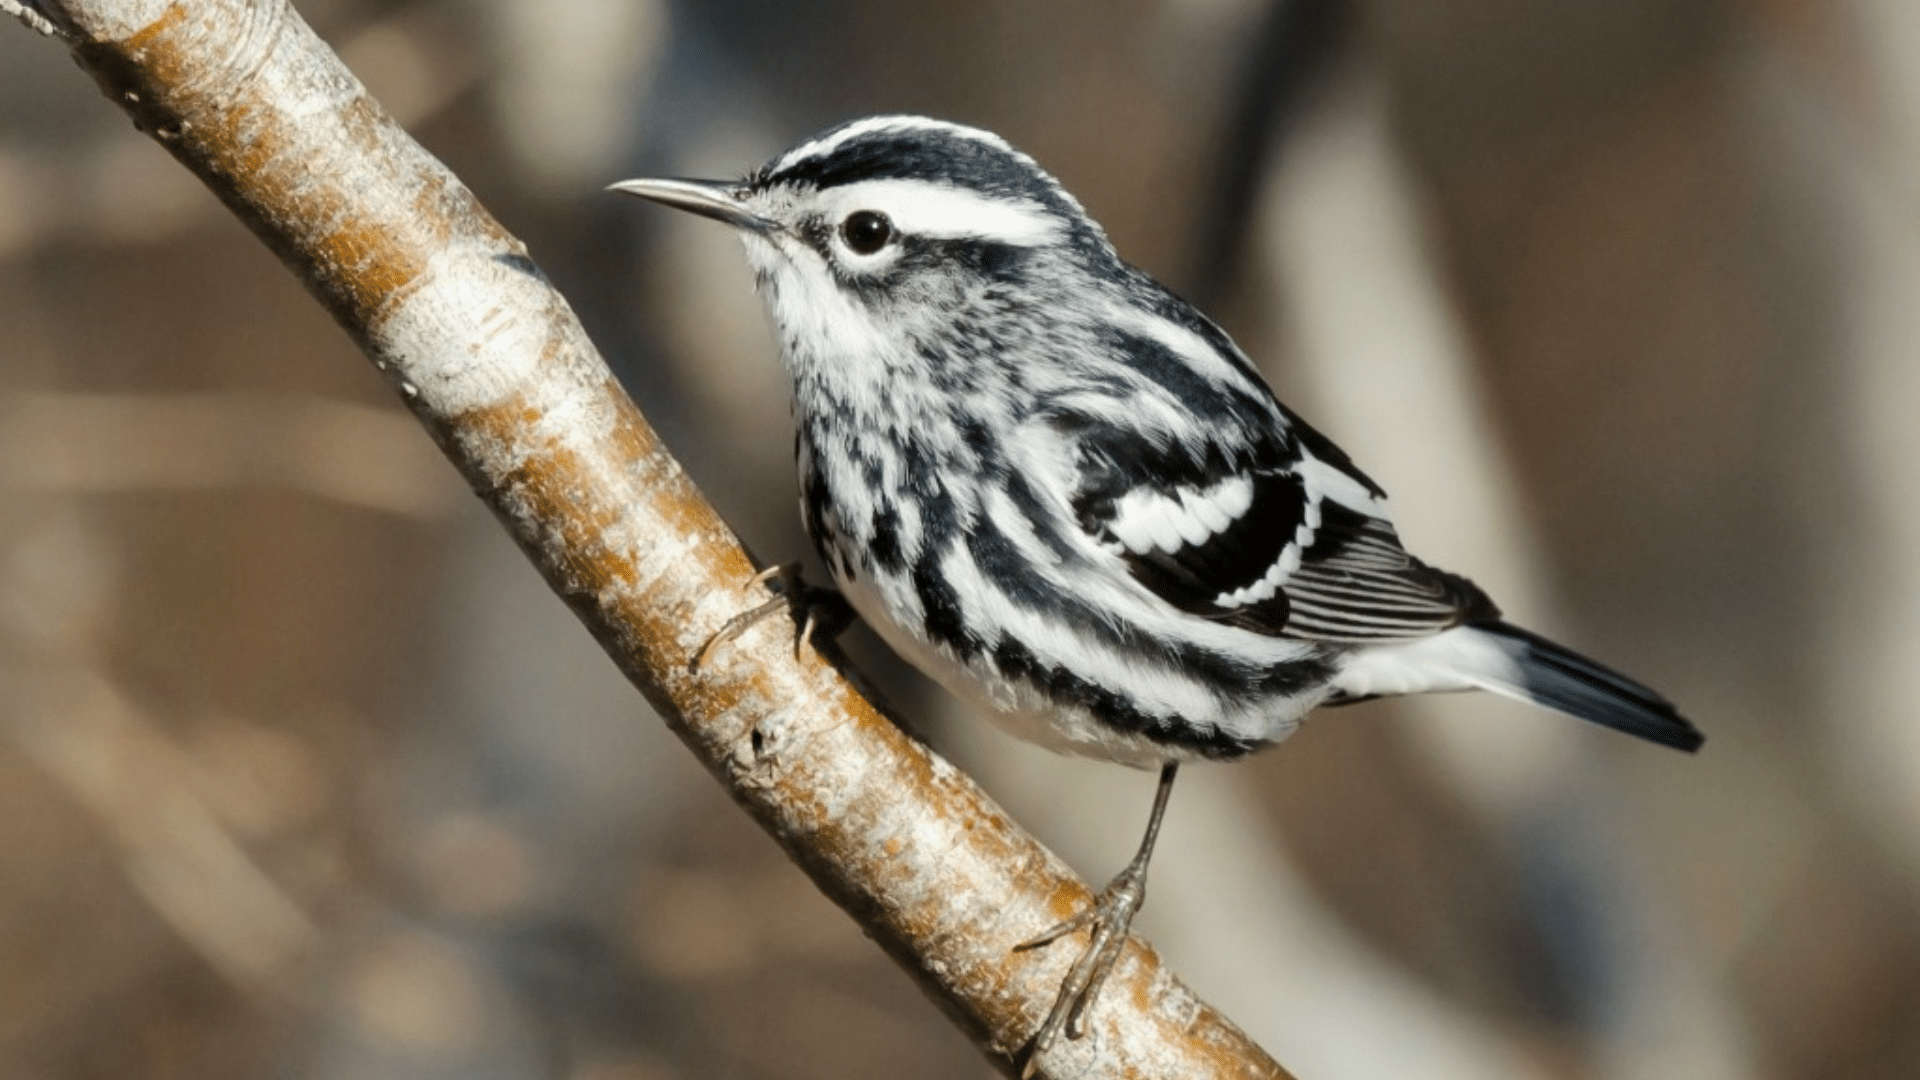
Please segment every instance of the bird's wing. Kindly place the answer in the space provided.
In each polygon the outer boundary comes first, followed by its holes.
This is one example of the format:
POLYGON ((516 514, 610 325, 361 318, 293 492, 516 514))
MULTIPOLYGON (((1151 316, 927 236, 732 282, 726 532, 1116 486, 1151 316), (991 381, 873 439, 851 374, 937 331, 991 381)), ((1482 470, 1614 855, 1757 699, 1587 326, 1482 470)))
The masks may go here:
POLYGON ((1270 435, 1230 447, 1185 445, 1081 417, 1061 427, 1074 441, 1078 477, 1069 502, 1081 528, 1117 556, 1139 584, 1181 610, 1268 634, 1346 644, 1420 638, 1465 621, 1497 618, 1498 611, 1479 589, 1464 579, 1427 566, 1404 551, 1384 510, 1384 494, 1329 441, 1291 415, 1270 435))

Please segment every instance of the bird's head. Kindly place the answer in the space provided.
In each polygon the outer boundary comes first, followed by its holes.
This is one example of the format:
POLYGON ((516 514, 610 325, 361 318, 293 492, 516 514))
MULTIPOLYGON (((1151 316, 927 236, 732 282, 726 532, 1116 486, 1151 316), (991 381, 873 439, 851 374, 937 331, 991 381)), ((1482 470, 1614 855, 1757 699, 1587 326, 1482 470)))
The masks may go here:
POLYGON ((1006 326, 1008 314, 1043 318, 1034 301, 1061 295, 1062 278, 1118 264, 1104 235, 1069 194, 1033 161, 990 132, 915 116, 879 116, 849 122, 810 138, 739 181, 640 179, 614 184, 618 190, 721 221, 738 230, 791 364, 803 369, 825 357, 843 365, 853 359, 893 367, 907 351, 964 338, 970 326, 1006 326))

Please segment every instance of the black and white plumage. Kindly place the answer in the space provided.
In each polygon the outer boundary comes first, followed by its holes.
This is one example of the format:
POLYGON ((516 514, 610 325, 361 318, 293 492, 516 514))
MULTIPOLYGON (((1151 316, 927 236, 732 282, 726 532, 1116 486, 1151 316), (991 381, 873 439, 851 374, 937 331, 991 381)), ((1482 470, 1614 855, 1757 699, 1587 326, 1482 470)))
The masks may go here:
MULTIPOLYGON (((804 523, 846 599, 897 651, 1020 736, 1057 749, 1163 770, 1192 757, 1231 758, 1288 736, 1311 708, 1382 695, 1479 689, 1529 701, 1666 745, 1692 751, 1702 738, 1658 693, 1502 620, 1496 606, 1467 579, 1427 566, 1403 550, 1379 487, 1341 451, 1277 401, 1245 356, 1214 323, 1118 257, 1103 232, 1051 175, 988 132, 909 115, 848 122, 797 146, 739 182, 640 180, 616 188, 731 223, 743 240, 793 384, 804 523)), ((1139 893, 1150 841, 1136 861, 1139 893)))

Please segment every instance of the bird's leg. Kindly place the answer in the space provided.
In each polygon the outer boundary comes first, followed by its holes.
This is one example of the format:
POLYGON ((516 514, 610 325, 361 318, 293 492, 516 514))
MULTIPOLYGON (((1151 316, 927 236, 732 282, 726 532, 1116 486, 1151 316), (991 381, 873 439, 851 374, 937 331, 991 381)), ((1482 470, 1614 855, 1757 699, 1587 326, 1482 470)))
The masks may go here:
POLYGON ((1094 903, 1071 918, 1014 947, 1019 952, 1042 947, 1083 928, 1091 927, 1090 942, 1063 982, 1051 1011, 1033 1041, 1021 1077, 1026 1080, 1033 1074, 1039 1058, 1064 1030, 1069 1039, 1078 1039, 1085 1033, 1085 1016, 1123 950, 1133 918, 1143 904, 1149 862, 1179 766, 1170 762, 1163 766, 1146 832, 1137 853, 1125 868, 1113 878, 1094 903))
POLYGON ((835 589, 809 585, 803 579, 798 561, 766 567, 748 581, 750 587, 778 578, 779 594, 732 617, 706 641, 690 663, 690 668, 697 671, 707 663, 719 647, 735 639, 765 619, 785 608, 795 610, 801 624, 795 643, 795 656, 800 656, 819 628, 831 639, 852 621, 852 610, 835 589))

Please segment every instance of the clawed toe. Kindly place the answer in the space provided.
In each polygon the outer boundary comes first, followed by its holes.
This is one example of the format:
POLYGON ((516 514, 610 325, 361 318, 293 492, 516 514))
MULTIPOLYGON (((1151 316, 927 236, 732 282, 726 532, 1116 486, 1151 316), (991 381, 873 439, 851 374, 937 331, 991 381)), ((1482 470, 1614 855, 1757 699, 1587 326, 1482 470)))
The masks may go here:
POLYGON ((1062 983, 1053 1006, 1033 1040, 1022 1073, 1023 1080, 1032 1077, 1041 1057, 1063 1033, 1071 1040, 1084 1036, 1086 1015, 1123 951, 1133 919, 1144 899, 1144 865, 1132 865, 1113 881, 1094 903, 1071 918, 1014 947, 1017 952, 1041 948, 1082 929, 1090 929, 1089 942, 1062 983))
POLYGON ((1041 1059, 1064 1032, 1069 1039, 1079 1039, 1085 1034, 1087 1013, 1123 952, 1134 916, 1144 902, 1148 865, 1179 765, 1170 762, 1163 766, 1146 833, 1134 858, 1086 909, 1015 946, 1015 952, 1041 948, 1082 929, 1090 930, 1087 946, 1069 971, 1042 1026, 1030 1042, 1022 1070, 1022 1080, 1031 1080, 1041 1059))
POLYGON ((692 660, 690 668, 696 671, 705 666, 720 647, 734 640, 758 623, 791 605, 786 595, 778 595, 732 617, 708 639, 692 660))
POLYGON ((1040 948, 1089 925, 1099 918, 1100 904, 1097 899, 1096 902, 1069 919, 1061 922, 1032 938, 1015 945, 1013 951, 1022 952, 1040 948))
POLYGON ((690 670, 698 671, 708 663, 720 647, 736 639, 762 621, 785 609, 794 609, 799 617, 800 628, 795 641, 795 656, 801 656, 818 631, 831 638, 852 621, 852 611, 837 591, 807 584, 802 577, 799 563, 792 562, 768 567, 755 574, 747 583, 749 587, 777 579, 780 584, 778 594, 730 618, 703 645, 689 663, 690 670))

